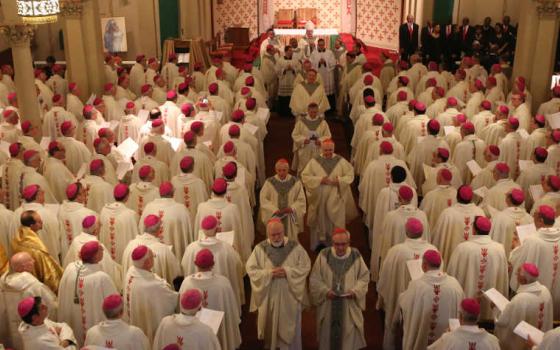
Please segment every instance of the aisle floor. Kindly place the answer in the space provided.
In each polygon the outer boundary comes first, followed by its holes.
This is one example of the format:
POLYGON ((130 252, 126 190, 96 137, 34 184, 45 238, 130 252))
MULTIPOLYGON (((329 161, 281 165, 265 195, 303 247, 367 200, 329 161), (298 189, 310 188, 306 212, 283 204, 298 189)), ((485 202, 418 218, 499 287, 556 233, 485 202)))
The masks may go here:
MULTIPOLYGON (((265 140, 265 156, 267 176, 274 175, 274 162, 280 158, 292 159, 292 144, 291 133, 295 122, 293 118, 283 117, 273 113, 268 125, 269 134, 265 140)), ((366 341, 368 345, 367 349, 381 349, 383 330, 383 317, 381 312, 375 309, 377 294, 374 289, 374 284, 370 283, 367 299, 366 311, 364 312, 366 341)), ((243 342, 241 349, 251 350, 264 348, 263 342, 257 340, 257 313, 249 313, 250 297, 250 287, 247 277, 245 281, 246 291, 246 303, 243 308, 241 330, 243 342)), ((358 248, 369 267, 370 251, 368 246, 367 233, 360 216, 346 226, 352 236, 352 246, 358 248)), ((302 329, 303 349, 318 350, 315 313, 314 307, 303 312, 302 323, 302 329)), ((350 148, 347 134, 342 123, 328 120, 329 125, 336 148, 335 152, 349 159, 350 153, 350 148)), ((307 229, 300 236, 300 242, 307 251, 313 264, 316 254, 309 249, 309 230, 307 229)), ((260 241, 266 237, 263 232, 256 233, 255 243, 260 241)), ((354 187, 354 198, 357 199, 356 185, 354 187)))

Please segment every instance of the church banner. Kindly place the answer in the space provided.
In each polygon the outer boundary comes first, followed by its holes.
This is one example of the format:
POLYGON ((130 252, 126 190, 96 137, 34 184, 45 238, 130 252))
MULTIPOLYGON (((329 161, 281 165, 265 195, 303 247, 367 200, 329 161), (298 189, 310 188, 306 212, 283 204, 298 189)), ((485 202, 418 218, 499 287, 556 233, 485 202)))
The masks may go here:
POLYGON ((259 22, 259 33, 263 33, 274 24, 274 4, 273 0, 258 0, 259 22))
POLYGON ((347 33, 356 34, 356 0, 341 0, 341 28, 340 32, 347 33))

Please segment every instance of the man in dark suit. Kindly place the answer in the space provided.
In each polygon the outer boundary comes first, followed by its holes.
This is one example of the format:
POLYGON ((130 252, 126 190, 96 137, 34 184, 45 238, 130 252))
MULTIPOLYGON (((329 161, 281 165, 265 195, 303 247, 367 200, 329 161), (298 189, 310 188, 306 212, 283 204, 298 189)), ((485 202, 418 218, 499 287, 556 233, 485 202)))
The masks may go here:
POLYGON ((459 28, 454 24, 447 24, 444 28, 441 36, 442 44, 442 49, 444 57, 444 60, 448 69, 455 70, 455 62, 460 58, 461 48, 459 38, 459 28))
POLYGON ((460 29, 459 35, 461 46, 461 50, 467 55, 471 55, 472 51, 472 43, 474 38, 475 30, 471 25, 470 27, 470 21, 468 17, 464 17, 462 21, 462 25, 460 29))
POLYGON ((430 60, 432 55, 433 41, 433 35, 432 37, 433 29, 433 25, 431 21, 427 21, 427 25, 422 28, 420 36, 422 56, 423 56, 423 61, 426 65, 429 60, 430 60))
POLYGON ((414 23, 414 15, 407 15, 407 22, 401 25, 399 29, 399 47, 402 60, 408 60, 409 56, 416 52, 418 49, 418 42, 419 28, 418 24, 414 23))

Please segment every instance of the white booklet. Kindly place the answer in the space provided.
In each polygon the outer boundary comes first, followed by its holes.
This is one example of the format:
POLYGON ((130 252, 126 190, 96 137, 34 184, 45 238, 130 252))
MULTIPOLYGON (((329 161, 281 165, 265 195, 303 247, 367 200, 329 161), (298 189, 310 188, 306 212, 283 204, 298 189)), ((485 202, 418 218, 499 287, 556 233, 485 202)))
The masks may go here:
POLYGON ((139 148, 139 146, 134 140, 129 137, 129 138, 126 139, 116 148, 118 152, 122 155, 124 159, 129 160, 139 148))
POLYGON ((214 334, 217 334, 220 326, 224 317, 224 312, 205 308, 201 308, 201 310, 195 316, 203 323, 209 326, 213 330, 214 334))
POLYGON ((233 246, 234 238, 234 231, 227 231, 223 232, 220 232, 216 233, 216 239, 217 239, 226 243, 232 246, 233 246))
POLYGON ((456 130, 455 126, 447 125, 448 126, 444 126, 444 133, 446 136, 456 131, 456 130))
POLYGON ((410 276, 412 280, 416 280, 422 277, 424 273, 422 269, 422 260, 420 259, 414 259, 412 260, 408 260, 406 263, 410 276))
POLYGON ((544 190, 541 184, 536 184, 538 185, 530 185, 529 188, 529 192, 534 202, 537 202, 544 194, 544 190))
POLYGON ((494 288, 492 288, 484 292, 484 295, 502 312, 509 303, 509 301, 507 298, 494 288))
POLYGON ((473 191, 473 193, 480 197, 481 198, 485 198, 489 190, 488 189, 486 186, 483 186, 473 191))
POLYGON ((532 224, 521 225, 516 227, 516 231, 519 239, 519 241, 522 245, 523 243, 527 237, 536 233, 537 231, 536 227, 534 223, 530 223, 532 224))
POLYGON ((548 122, 552 130, 560 128, 560 112, 557 112, 557 113, 546 115, 546 119, 548 122))
POLYGON ((122 180, 123 179, 127 172, 133 169, 133 165, 131 162, 127 161, 120 161, 122 162, 118 162, 116 173, 118 180, 122 180))
POLYGON ((473 177, 478 175, 482 170, 482 169, 478 163, 474 160, 471 160, 466 163, 466 164, 468 168, 471 172, 473 176, 473 177))
POLYGON ((514 329, 513 332, 522 338, 528 340, 529 335, 535 345, 539 345, 542 341, 545 333, 525 321, 521 321, 514 329))

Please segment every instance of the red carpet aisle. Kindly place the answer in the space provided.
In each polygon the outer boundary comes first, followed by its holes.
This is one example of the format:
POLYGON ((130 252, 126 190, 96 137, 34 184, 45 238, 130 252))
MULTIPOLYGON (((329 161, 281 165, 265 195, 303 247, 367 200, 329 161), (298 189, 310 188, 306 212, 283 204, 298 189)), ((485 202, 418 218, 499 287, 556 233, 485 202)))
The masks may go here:
MULTIPOLYGON (((267 176, 271 176, 274 172, 274 164, 277 159, 283 157, 291 160, 292 154, 292 143, 291 134, 295 121, 273 114, 268 125, 269 133, 265 141, 265 158, 267 170, 267 176)), ((383 321, 381 313, 374 309, 377 298, 373 283, 371 283, 367 297, 367 308, 364 314, 365 320, 365 332, 368 349, 381 349, 383 329, 383 321)), ((243 341, 241 349, 252 350, 265 348, 263 343, 257 340, 257 324, 256 313, 249 313, 250 295, 250 286, 246 279, 247 299, 243 309, 241 329, 243 341)), ((303 348, 313 350, 319 348, 316 339, 316 327, 315 310, 311 308, 303 313, 302 332, 303 348)), ((370 255, 367 242, 367 236, 360 217, 352 222, 347 227, 352 235, 352 245, 360 250, 368 267, 370 255)), ((336 152, 348 159, 350 154, 350 149, 346 140, 343 124, 329 121, 329 126, 336 145, 336 152)), ((309 250, 309 233, 307 230, 300 235, 300 242, 306 249, 313 263, 315 259, 315 253, 309 250)), ((263 240, 265 236, 260 232, 256 237, 256 242, 263 240)), ((357 198, 357 193, 354 193, 354 198, 357 198)))

